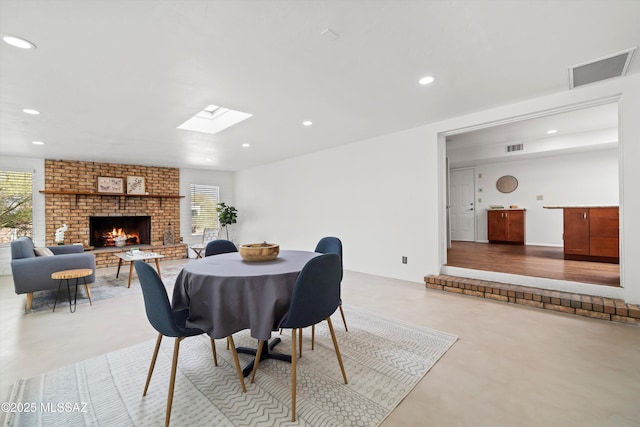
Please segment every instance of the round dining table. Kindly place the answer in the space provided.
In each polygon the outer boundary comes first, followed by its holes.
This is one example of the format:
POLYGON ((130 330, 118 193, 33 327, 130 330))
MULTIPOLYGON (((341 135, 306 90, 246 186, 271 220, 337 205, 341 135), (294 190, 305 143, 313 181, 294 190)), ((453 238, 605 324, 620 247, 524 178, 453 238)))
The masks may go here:
MULTIPOLYGON (((223 338, 245 329, 250 329, 251 336, 259 340, 268 341, 273 330, 277 329, 279 323, 288 310, 293 289, 299 273, 308 261, 321 254, 313 252, 289 250, 282 250, 274 261, 248 262, 243 260, 238 252, 215 255, 191 262, 185 266, 176 279, 171 305, 174 310, 189 309, 189 316, 185 326, 199 328, 215 339, 223 338)), ((263 349, 260 359, 276 359, 291 362, 291 355, 275 353, 270 351, 280 342, 280 338, 275 338, 263 349)), ((237 352, 256 355, 255 348, 238 347, 237 352)), ((252 370, 255 360, 244 367, 243 374, 246 378, 252 370)))
POLYGON ((174 310, 189 309, 190 314, 186 326, 199 328, 215 339, 224 338, 240 330, 249 329, 252 337, 261 340, 268 340, 272 332, 287 312, 293 288, 300 271, 308 261, 321 254, 313 252, 290 250, 282 250, 275 260, 256 262, 245 262, 237 252, 215 255, 196 260, 187 264, 179 274, 176 280, 171 304, 174 310))

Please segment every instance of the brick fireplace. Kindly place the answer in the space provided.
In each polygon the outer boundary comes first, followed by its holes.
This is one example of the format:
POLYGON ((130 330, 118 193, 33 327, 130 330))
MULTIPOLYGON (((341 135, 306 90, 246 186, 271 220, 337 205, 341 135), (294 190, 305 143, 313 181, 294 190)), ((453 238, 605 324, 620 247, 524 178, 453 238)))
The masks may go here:
MULTIPOLYGON (((108 241, 104 231, 97 237, 91 230, 92 218, 103 218, 106 223, 112 226, 123 221, 125 217, 133 220, 149 218, 142 231, 136 230, 138 245, 141 249, 165 254, 168 259, 183 258, 187 252, 184 244, 163 245, 164 232, 170 223, 175 232, 180 231, 179 169, 171 168, 92 162, 51 160, 46 159, 45 164, 45 219, 46 245, 54 245, 55 230, 63 224, 67 224, 68 230, 65 234, 65 243, 82 243, 85 247, 94 246, 98 266, 113 265, 113 260, 101 262, 100 247, 102 251, 125 250, 127 248, 117 248, 108 241), (98 192, 98 177, 109 177, 123 179, 123 194, 107 194, 98 192), (131 177, 144 177, 145 194, 135 195, 127 194, 126 182, 131 177)), ((127 222, 117 228, 127 227, 131 223, 127 222)), ((132 244, 134 238, 130 237, 126 239, 132 244)), ((177 233, 175 242, 181 241, 177 233)))

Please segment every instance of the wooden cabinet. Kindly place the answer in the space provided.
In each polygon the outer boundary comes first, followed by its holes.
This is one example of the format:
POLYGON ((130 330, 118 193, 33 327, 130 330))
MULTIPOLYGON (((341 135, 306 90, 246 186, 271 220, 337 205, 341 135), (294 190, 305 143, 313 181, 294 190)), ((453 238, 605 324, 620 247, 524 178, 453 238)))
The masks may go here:
POLYGON ((525 209, 501 209, 499 210, 488 210, 488 239, 490 243, 525 244, 525 209))
POLYGON ((564 208, 564 259, 610 262, 619 263, 619 209, 615 207, 576 207, 574 208, 564 208))

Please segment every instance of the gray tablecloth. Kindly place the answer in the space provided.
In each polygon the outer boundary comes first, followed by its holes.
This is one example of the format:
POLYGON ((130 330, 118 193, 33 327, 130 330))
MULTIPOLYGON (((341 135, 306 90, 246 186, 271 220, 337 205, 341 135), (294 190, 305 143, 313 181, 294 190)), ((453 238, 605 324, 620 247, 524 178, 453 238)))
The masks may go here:
POLYGON ((263 262, 244 262, 238 253, 230 253, 207 257, 188 263, 177 277, 172 300, 172 308, 177 309, 190 309, 190 317, 187 322, 187 326, 200 328, 213 338, 223 338, 241 330, 250 329, 252 338, 263 340, 269 340, 272 331, 287 312, 293 287, 300 271, 309 260, 320 254, 314 252, 282 250, 276 260, 263 262))

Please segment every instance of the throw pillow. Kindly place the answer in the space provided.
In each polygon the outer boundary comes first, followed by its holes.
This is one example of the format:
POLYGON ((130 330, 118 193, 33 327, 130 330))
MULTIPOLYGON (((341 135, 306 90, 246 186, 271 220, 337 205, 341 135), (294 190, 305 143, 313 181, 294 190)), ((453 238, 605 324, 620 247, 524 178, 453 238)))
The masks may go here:
POLYGON ((37 257, 38 256, 52 256, 54 255, 52 251, 48 248, 44 247, 41 248, 38 247, 34 248, 37 257))

